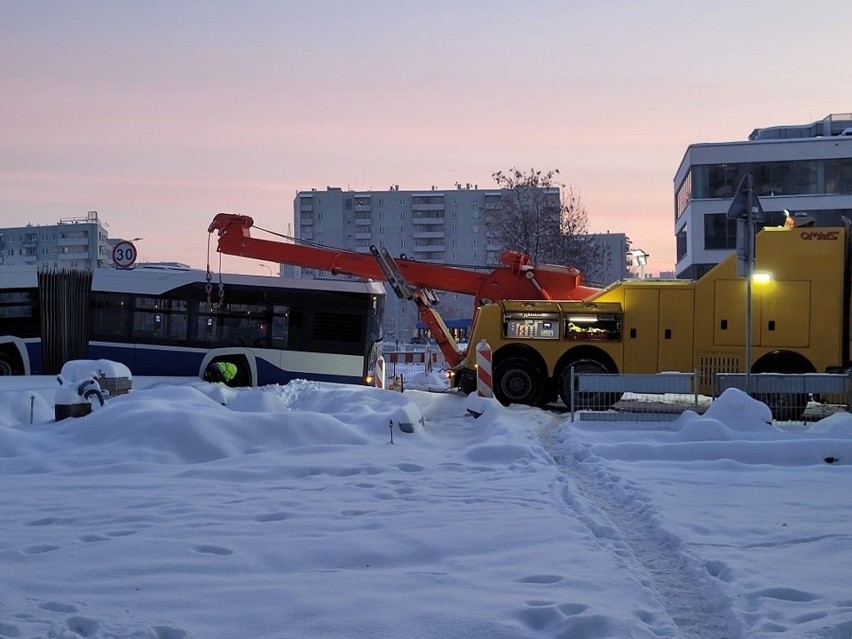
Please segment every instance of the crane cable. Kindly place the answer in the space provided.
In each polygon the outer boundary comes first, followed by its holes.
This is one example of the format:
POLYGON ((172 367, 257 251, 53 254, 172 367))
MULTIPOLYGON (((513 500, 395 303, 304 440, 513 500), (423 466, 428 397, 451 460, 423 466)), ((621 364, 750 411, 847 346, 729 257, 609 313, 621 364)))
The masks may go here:
POLYGON ((224 285, 222 279, 222 257, 220 252, 219 256, 219 261, 218 304, 212 305, 212 284, 213 276, 210 267, 210 234, 208 234, 206 274, 205 276, 206 282, 205 289, 208 307, 211 308, 220 308, 224 306, 224 285))

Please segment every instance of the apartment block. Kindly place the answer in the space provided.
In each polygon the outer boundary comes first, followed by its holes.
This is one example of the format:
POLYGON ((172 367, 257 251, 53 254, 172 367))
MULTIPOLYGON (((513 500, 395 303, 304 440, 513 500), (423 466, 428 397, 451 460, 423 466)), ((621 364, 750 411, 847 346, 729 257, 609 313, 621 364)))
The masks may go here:
POLYGON ((89 269, 112 265, 112 248, 104 223, 99 219, 97 211, 89 211, 85 217, 59 219, 59 223, 52 225, 36 225, 28 224, 22 227, 0 228, 0 268, 12 266, 34 266, 40 269, 89 269))

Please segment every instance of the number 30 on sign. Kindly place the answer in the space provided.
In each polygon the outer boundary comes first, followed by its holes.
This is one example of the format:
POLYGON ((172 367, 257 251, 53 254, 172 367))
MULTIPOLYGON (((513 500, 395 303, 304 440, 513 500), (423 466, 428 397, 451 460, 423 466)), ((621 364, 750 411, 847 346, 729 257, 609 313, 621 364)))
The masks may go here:
POLYGON ((118 268, 130 268, 135 262, 137 258, 137 250, 133 243, 126 241, 121 241, 114 246, 112 256, 114 264, 118 268))

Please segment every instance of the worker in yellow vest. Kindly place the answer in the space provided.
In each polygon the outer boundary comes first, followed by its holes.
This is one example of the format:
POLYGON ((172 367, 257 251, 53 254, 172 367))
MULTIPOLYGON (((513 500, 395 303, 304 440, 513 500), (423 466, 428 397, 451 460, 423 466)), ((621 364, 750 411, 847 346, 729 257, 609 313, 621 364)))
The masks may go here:
POLYGON ((238 371, 237 366, 232 363, 224 361, 217 361, 209 364, 204 373, 204 380, 213 383, 222 383, 229 386, 236 376, 238 371))

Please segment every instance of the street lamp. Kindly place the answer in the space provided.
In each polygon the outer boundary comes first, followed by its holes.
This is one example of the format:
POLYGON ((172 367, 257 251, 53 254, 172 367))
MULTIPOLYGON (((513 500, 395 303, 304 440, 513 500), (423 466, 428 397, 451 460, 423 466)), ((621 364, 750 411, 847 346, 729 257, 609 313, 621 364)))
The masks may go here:
POLYGON ((628 254, 632 257, 632 266, 639 266, 639 279, 644 279, 645 273, 645 267, 650 254, 641 249, 631 249, 628 254))
POLYGON ((269 275, 272 276, 273 276, 273 272, 270 266, 266 264, 262 263, 257 264, 269 270, 269 275))

